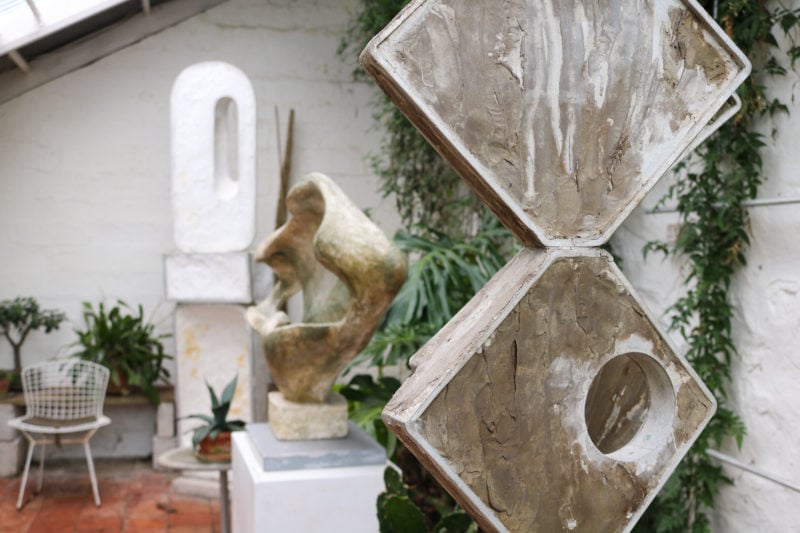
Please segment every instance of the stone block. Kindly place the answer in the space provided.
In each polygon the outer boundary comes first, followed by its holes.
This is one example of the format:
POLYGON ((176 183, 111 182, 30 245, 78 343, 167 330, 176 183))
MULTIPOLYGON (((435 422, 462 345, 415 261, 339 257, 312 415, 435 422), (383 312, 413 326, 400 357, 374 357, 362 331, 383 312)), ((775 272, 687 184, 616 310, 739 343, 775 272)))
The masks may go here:
POLYGON ((178 306, 175 312, 176 362, 176 381, 178 385, 175 392, 178 438, 182 446, 189 446, 191 438, 190 430, 200 424, 198 420, 186 419, 188 415, 198 413, 211 413, 211 405, 206 381, 219 393, 234 376, 238 375, 237 389, 229 413, 230 418, 252 421, 251 367, 252 335, 244 317, 244 308, 237 305, 192 304, 178 306))
POLYGON ((161 402, 156 411, 156 436, 163 438, 171 438, 175 436, 175 405, 171 402, 161 402))
POLYGON ((278 440, 299 440, 332 439, 345 437, 348 432, 347 400, 339 394, 333 394, 326 403, 302 403, 286 400, 281 392, 270 392, 268 396, 270 429, 278 440))
POLYGON ((182 252, 221 253, 244 250, 251 244, 255 233, 256 103, 252 86, 247 76, 234 66, 215 61, 195 64, 183 70, 174 82, 171 95, 172 198, 175 242, 182 252))
POLYGON ((229 253, 225 254, 180 254, 170 255, 165 258, 166 295, 168 300, 189 303, 250 303, 252 299, 251 274, 251 261, 248 253, 229 253))
POLYGON ((0 477, 9 477, 16 476, 21 470, 27 450, 26 441, 20 434, 11 440, 0 441, 0 477))

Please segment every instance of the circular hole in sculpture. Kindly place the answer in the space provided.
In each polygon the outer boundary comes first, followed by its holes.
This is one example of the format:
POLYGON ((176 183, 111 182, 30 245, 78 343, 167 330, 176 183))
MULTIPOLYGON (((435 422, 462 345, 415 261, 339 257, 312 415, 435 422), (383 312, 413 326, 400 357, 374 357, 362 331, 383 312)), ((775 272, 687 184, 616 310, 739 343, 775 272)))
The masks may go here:
POLYGON ((674 393, 668 376, 660 364, 650 356, 642 353, 628 353, 615 357, 603 365, 591 383, 585 404, 584 416, 589 437, 600 452, 625 460, 634 459, 661 445, 671 429, 674 409, 674 393))

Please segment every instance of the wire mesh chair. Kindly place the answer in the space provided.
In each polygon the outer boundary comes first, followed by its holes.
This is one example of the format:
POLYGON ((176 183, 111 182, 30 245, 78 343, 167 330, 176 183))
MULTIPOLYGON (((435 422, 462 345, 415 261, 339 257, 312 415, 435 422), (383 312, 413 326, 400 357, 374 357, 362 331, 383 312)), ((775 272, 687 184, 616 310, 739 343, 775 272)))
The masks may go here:
POLYGON ((21 509, 34 449, 37 444, 41 444, 37 488, 36 493, 41 492, 46 444, 77 443, 83 444, 90 476, 95 503, 99 508, 101 504, 89 441, 98 429, 110 423, 110 419, 102 413, 110 371, 102 365, 76 359, 68 359, 37 364, 24 368, 22 374, 23 389, 26 405, 26 415, 8 421, 10 426, 20 431, 28 441, 28 451, 16 509, 21 509))

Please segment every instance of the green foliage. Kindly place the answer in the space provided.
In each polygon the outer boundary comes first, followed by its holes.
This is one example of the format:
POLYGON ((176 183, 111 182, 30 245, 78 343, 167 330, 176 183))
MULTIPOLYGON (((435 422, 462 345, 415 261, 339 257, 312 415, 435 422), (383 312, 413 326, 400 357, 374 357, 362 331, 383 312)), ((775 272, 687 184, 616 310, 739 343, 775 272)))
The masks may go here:
POLYGON ((415 503, 413 494, 402 480, 399 473, 393 467, 387 467, 384 473, 384 479, 386 491, 378 496, 377 509, 381 533, 424 533, 431 531, 438 533, 477 533, 477 528, 468 515, 458 508, 455 508, 443 516, 433 525, 429 525, 426 515, 422 511, 419 505, 415 503))
POLYGON ((432 228, 425 228, 418 233, 399 232, 394 239, 395 244, 415 260, 410 266, 407 278, 389 309, 379 329, 356 363, 369 362, 372 366, 382 367, 405 363, 434 334, 451 319, 454 315, 506 262, 506 257, 516 246, 508 231, 491 214, 486 214, 474 236, 457 238, 432 228))
POLYGON ((387 491, 379 495, 377 502, 378 515, 381 533, 425 533, 427 530, 423 513, 409 498, 408 492, 397 471, 391 467, 387 467, 384 473, 384 479, 387 491))
POLYGON ((163 362, 173 357, 164 352, 162 340, 170 335, 154 333, 155 326, 144 318, 142 305, 137 306, 136 314, 131 313, 131 308, 124 302, 120 300, 108 310, 103 303, 99 303, 96 309, 88 302, 83 303, 83 313, 84 329, 75 329, 78 339, 75 344, 78 348, 75 356, 104 365, 110 369, 110 381, 125 393, 130 392, 127 386, 138 388, 156 406, 160 401, 156 388, 157 382, 169 380, 170 375, 163 362))
MULTIPOLYGON (((778 3, 776 8, 762 0, 734 0, 718 3, 718 21, 754 63, 753 75, 738 91, 744 105, 735 118, 727 123, 696 152, 699 164, 680 165, 677 181, 665 199, 677 199, 682 226, 675 244, 649 243, 644 250, 676 254, 688 259, 687 292, 672 306, 671 327, 680 332, 689 344, 687 359, 719 401, 718 412, 638 525, 637 531, 668 533, 709 531, 709 520, 704 511, 713 507, 720 486, 731 482, 706 453, 707 448, 719 446, 732 437, 740 446, 745 433, 743 422, 727 405, 727 386, 731 377, 731 363, 736 351, 731 332, 732 307, 729 295, 732 279, 739 268, 745 265, 745 252, 749 244, 749 217, 743 202, 756 196, 763 177, 761 150, 765 146, 759 128, 764 118, 789 110, 785 103, 769 95, 765 83, 770 77, 786 75, 787 70, 781 63, 779 43, 774 32, 783 32, 789 47, 785 52, 792 68, 800 54, 792 34, 800 24, 800 9, 791 10, 778 3)), ((713 1, 700 2, 711 12, 713 1)))
MULTIPOLYGON (((382 136, 379 153, 371 156, 371 166, 381 182, 380 189, 384 196, 393 195, 398 212, 407 230, 411 230, 417 224, 426 227, 436 227, 450 234, 470 234, 473 228, 476 214, 486 211, 484 206, 463 183, 459 177, 389 99, 381 93, 377 95, 373 103, 375 123, 382 136)), ((338 52, 342 56, 355 57, 365 48, 370 39, 374 36, 407 4, 409 0, 359 0, 349 25, 343 35, 338 52)), ((356 79, 364 77, 365 72, 358 67, 353 73, 356 79)))
POLYGON ((0 304, 0 331, 12 346, 14 361, 14 371, 17 376, 21 373, 21 347, 30 332, 43 328, 46 334, 59 328, 61 322, 65 320, 65 314, 61 311, 49 309, 42 309, 36 300, 31 297, 18 297, 12 300, 3 300, 0 304))
POLYGON ((376 379, 370 375, 360 374, 353 377, 348 384, 337 389, 348 401, 348 417, 369 434, 387 450, 387 456, 393 457, 397 447, 397 437, 387 429, 380 416, 385 406, 400 386, 400 381, 395 378, 383 376, 376 379))
POLYGON ((244 429, 246 423, 241 420, 228 420, 227 418, 230 407, 235 394, 238 378, 238 373, 224 388, 222 394, 218 397, 212 387, 206 382, 207 387, 211 401, 211 406, 212 415, 202 414, 193 414, 186 417, 193 418, 201 420, 205 423, 193 430, 192 443, 196 449, 200 442, 207 437, 213 439, 217 437, 220 433, 238 431, 244 429))

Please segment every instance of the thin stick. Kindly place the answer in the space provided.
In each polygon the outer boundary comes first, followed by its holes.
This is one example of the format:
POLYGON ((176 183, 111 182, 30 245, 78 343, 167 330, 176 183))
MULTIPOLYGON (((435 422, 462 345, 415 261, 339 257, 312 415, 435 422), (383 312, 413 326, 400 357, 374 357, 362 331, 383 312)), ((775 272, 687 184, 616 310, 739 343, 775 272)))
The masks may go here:
POLYGON ((277 210, 276 215, 276 228, 280 227, 287 221, 287 210, 286 199, 290 182, 294 131, 294 109, 290 109, 289 118, 287 128, 287 140, 282 160, 280 171, 280 185, 277 210))

